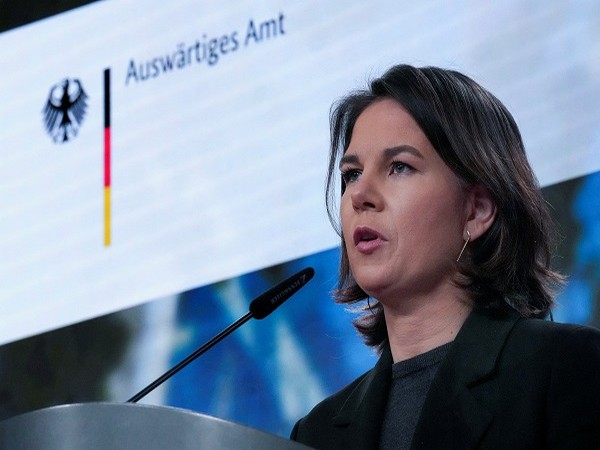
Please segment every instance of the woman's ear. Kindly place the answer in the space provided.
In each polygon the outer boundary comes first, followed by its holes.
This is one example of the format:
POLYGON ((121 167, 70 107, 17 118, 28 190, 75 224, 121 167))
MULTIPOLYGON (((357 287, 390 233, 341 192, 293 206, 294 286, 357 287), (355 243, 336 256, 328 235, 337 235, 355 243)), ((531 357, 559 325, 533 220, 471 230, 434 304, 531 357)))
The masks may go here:
POLYGON ((484 234, 490 228, 494 221, 496 216, 496 205, 487 188, 481 184, 476 184, 468 188, 467 197, 467 220, 463 234, 469 231, 471 240, 475 240, 484 234))

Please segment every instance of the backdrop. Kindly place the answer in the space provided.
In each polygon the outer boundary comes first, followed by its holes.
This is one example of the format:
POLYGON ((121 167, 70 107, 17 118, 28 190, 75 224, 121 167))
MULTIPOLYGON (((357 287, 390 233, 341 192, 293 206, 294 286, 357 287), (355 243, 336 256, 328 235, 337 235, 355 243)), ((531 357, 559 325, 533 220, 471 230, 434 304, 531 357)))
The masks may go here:
POLYGON ((246 311, 252 298, 308 264, 316 269, 315 279, 271 317, 248 324, 143 401, 189 408, 287 436, 295 420, 318 401, 369 368, 375 360, 349 325, 353 314, 332 303, 330 293, 337 277, 338 241, 324 210, 324 182, 328 144, 328 111, 333 101, 396 63, 438 65, 463 71, 494 92, 512 110, 521 129, 529 156, 563 235, 554 264, 570 277, 554 319, 597 324, 600 267, 599 186, 600 63, 598 53, 600 11, 593 1, 569 2, 508 1, 493 5, 470 1, 361 1, 233 2, 132 0, 128 2, 96 2, 0 34, 2 145, 0 156, 0 307, 0 410, 3 417, 54 404, 96 400, 124 401, 246 311))

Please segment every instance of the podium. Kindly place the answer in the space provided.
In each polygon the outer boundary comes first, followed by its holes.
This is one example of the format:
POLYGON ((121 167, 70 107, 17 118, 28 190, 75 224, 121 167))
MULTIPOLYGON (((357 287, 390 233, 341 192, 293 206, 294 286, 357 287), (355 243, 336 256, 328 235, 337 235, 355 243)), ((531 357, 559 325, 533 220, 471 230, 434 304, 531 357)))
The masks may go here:
POLYGON ((144 405, 129 403, 81 403, 51 407, 19 415, 0 422, 0 448, 6 450, 20 449, 33 450, 73 449, 118 450, 142 449, 146 450, 163 449, 199 450, 208 449, 244 449, 301 450, 310 448, 300 444, 268 433, 213 417, 178 408, 144 405))

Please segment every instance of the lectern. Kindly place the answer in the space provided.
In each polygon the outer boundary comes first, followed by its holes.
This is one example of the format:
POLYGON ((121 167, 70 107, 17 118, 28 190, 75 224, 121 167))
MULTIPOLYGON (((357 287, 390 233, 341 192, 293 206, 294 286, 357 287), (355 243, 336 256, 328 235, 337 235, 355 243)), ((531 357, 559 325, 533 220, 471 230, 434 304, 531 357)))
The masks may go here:
POLYGON ((295 450, 308 449, 308 447, 268 433, 209 416, 177 408, 126 403, 82 403, 51 407, 16 416, 0 422, 0 448, 4 450, 39 450, 70 449, 118 450, 142 449, 147 450, 162 449, 200 450, 209 449, 246 449, 295 450))

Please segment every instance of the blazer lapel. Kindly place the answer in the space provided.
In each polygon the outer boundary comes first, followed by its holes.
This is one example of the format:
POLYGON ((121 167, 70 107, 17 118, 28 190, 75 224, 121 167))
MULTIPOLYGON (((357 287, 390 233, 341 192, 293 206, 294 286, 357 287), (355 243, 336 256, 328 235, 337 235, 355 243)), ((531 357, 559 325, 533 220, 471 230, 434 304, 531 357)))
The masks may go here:
POLYGON ((358 449, 362 450, 376 448, 378 444, 381 427, 386 408, 391 374, 392 358, 389 346, 383 349, 382 355, 372 371, 367 374, 363 380, 352 393, 333 419, 333 426, 340 431, 339 449, 358 449))
POLYGON ((421 412, 412 443, 413 448, 458 448, 463 449, 476 448, 493 419, 492 409, 495 393, 491 387, 486 390, 484 384, 491 379, 503 346, 510 332, 520 317, 516 312, 496 313, 485 310, 476 309, 471 314, 459 332, 451 348, 440 366, 431 386, 421 412), (480 396, 475 394, 475 389, 479 389, 480 396))

